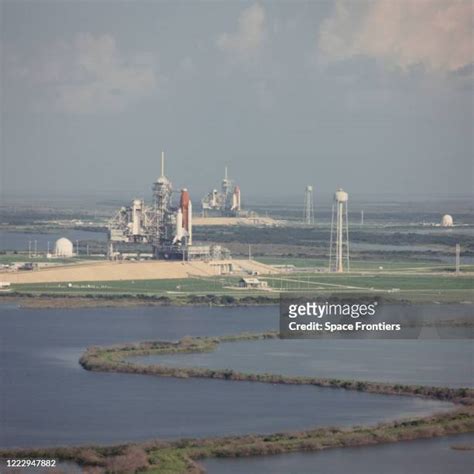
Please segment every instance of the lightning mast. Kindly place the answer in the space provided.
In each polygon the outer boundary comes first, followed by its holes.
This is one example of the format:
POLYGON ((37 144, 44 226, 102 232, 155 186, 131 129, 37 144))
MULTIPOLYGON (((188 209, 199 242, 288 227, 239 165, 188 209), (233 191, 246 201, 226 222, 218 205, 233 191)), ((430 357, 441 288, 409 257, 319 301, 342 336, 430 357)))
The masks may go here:
POLYGON ((305 189, 304 217, 304 223, 307 225, 314 225, 314 208, 313 187, 309 185, 305 189))

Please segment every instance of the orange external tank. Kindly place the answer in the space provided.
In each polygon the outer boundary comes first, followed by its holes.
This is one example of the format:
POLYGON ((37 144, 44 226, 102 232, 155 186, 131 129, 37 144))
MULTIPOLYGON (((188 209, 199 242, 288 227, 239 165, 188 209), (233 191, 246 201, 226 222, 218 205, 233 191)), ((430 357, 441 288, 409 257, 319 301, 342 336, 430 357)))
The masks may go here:
POLYGON ((190 223, 189 214, 189 207, 190 199, 188 190, 185 188, 181 190, 180 203, 180 208, 182 212, 183 218, 183 228, 187 231, 189 231, 189 221, 190 223))

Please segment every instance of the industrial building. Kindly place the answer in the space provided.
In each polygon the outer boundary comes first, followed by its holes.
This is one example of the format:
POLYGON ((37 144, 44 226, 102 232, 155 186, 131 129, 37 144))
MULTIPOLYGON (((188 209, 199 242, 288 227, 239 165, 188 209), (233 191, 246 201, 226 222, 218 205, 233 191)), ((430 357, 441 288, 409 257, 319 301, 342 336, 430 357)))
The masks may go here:
POLYGON ((232 180, 228 178, 227 167, 225 167, 224 177, 221 184, 221 190, 214 189, 201 199, 202 212, 203 216, 222 216, 233 217, 243 215, 241 208, 241 194, 239 186, 233 184, 232 180))
POLYGON ((266 281, 259 280, 258 278, 252 277, 244 277, 239 280, 239 287, 241 288, 252 289, 268 289, 268 282, 266 281))
MULTIPOLYGON (((178 259, 185 260, 214 258, 215 249, 210 246, 199 246, 193 245, 192 230, 192 203, 188 191, 185 187, 180 191, 179 203, 176 207, 173 203, 174 190, 171 181, 166 177, 164 167, 164 152, 161 154, 161 174, 152 186, 153 196, 153 203, 147 206, 142 199, 134 199, 130 206, 121 208, 108 223, 108 258, 113 259, 121 258, 123 254, 117 250, 117 246, 151 246, 153 259, 178 259)), ((219 248, 219 253, 223 253, 219 248)))

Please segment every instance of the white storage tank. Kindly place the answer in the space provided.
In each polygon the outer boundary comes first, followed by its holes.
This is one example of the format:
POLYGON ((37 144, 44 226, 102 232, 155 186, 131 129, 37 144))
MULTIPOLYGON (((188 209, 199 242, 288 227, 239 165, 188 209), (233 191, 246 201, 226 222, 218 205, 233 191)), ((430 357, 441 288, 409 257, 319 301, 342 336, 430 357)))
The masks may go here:
POLYGON ((453 226, 453 219, 451 215, 447 214, 442 217, 441 224, 442 227, 449 227, 453 226))
POLYGON ((55 244, 55 248, 54 253, 56 257, 60 257, 67 258, 73 257, 73 243, 68 239, 63 237, 63 238, 58 239, 55 244))

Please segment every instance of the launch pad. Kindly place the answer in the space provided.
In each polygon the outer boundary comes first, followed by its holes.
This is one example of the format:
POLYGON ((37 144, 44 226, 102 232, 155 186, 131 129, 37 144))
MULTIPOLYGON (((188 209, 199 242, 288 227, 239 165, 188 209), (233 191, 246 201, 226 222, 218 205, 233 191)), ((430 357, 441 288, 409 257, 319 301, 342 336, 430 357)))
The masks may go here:
POLYGON ((241 194, 239 186, 234 184, 232 180, 228 178, 227 167, 225 167, 225 172, 221 184, 221 190, 214 189, 202 198, 201 202, 202 210, 202 217, 214 216, 225 217, 237 217, 246 215, 241 209, 241 194))
POLYGON ((214 254, 219 253, 218 258, 222 257, 222 250, 214 248, 208 245, 193 245, 192 230, 192 203, 187 188, 183 188, 180 192, 179 205, 173 206, 173 189, 171 181, 166 177, 164 170, 164 152, 161 154, 161 175, 152 185, 153 197, 153 203, 147 206, 143 199, 134 199, 130 206, 121 208, 108 223, 108 258, 113 260, 122 258, 122 253, 116 249, 121 244, 126 247, 151 246, 153 259, 176 260, 202 260, 215 258, 214 254))

